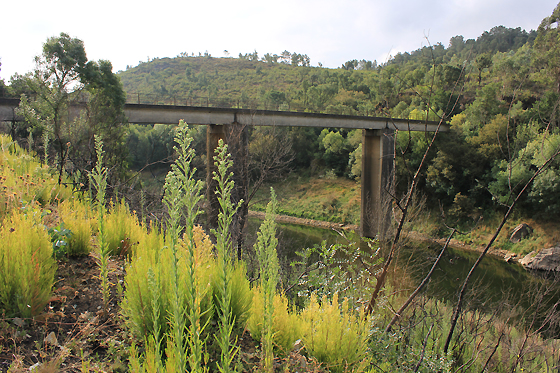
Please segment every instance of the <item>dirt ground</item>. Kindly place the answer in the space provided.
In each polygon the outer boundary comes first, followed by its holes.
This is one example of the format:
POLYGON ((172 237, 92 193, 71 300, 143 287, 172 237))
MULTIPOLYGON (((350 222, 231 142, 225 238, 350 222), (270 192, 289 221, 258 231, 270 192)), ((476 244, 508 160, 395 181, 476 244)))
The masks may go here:
POLYGON ((109 280, 112 285, 112 295, 105 313, 100 289, 99 270, 94 256, 77 258, 66 258, 59 261, 52 297, 44 313, 32 319, 11 319, 1 318, 0 323, 0 372, 7 372, 10 367, 15 372, 30 371, 31 366, 36 368, 32 371, 43 372, 75 372, 84 371, 88 366, 93 371, 126 371, 123 359, 126 355, 126 348, 131 342, 124 328, 117 304, 117 291, 122 288, 124 260, 111 260, 109 280))

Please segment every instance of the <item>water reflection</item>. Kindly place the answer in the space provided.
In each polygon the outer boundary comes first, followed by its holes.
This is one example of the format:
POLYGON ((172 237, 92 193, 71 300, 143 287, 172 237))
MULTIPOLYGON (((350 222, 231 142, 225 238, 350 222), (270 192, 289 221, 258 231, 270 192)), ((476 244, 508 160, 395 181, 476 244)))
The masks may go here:
MULTIPOLYGON (((518 307, 526 311, 535 307, 535 289, 542 289, 548 287, 552 289, 546 301, 547 304, 553 304, 558 298, 558 283, 533 276, 516 263, 507 263, 500 258, 488 254, 475 271, 469 287, 470 307, 482 310, 492 309, 499 305, 513 308, 518 307)), ((479 252, 448 248, 444 254, 425 290, 429 296, 455 303, 459 291, 467 274, 479 255, 479 252)), ((398 276, 397 281, 411 291, 419 284, 429 271, 441 249, 440 244, 411 242, 400 250, 396 258, 396 268, 393 272, 393 276, 398 276)), ((348 241, 337 232, 319 228, 286 224, 281 224, 278 231, 279 243, 278 251, 280 259, 286 264, 297 259, 296 251, 317 245, 324 241, 328 244, 343 243, 348 241)), ((250 219, 249 237, 254 236, 260 224, 259 219, 250 219)), ((356 235, 348 234, 351 239, 360 239, 356 235)))

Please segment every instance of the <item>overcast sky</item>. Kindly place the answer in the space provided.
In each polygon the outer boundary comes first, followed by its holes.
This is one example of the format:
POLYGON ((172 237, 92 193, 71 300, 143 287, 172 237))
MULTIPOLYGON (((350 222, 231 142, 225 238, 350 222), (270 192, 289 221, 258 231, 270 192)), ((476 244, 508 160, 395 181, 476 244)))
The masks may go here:
POLYGON ((115 71, 126 69, 127 65, 136 66, 139 62, 156 57, 174 57, 183 52, 199 54, 208 51, 213 57, 224 57, 226 49, 231 56, 257 51, 261 58, 265 53, 278 54, 285 50, 309 55, 312 66, 338 67, 348 60, 357 59, 376 60, 380 63, 385 62, 388 56, 400 52, 412 51, 428 44, 442 43, 447 47, 451 37, 458 35, 475 39, 483 32, 500 25, 513 28, 520 27, 528 31, 537 28, 543 18, 552 14, 559 0, 287 0, 277 1, 255 0, 205 0, 130 2, 115 0, 95 0, 90 2, 70 0, 5 0, 0 7, 0 60, 2 64, 0 75, 7 83, 14 73, 23 74, 34 69, 33 57, 41 53, 42 44, 50 37, 65 32, 84 41, 86 52, 89 60, 105 59, 111 61, 115 71))

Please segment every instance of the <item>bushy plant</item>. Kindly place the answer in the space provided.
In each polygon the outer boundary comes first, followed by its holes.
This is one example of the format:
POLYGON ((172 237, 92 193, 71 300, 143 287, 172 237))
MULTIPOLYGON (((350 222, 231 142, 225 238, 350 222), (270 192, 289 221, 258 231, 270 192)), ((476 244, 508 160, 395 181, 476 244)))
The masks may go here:
POLYGON ((53 257, 53 251, 51 241, 48 234, 39 220, 31 210, 26 214, 15 212, 4 220, 0 229, 0 274, 0 305, 7 315, 29 317, 39 314, 48 302, 54 282, 54 275, 56 271, 56 262, 53 257))
POLYGON ((366 366, 368 362, 368 340, 370 333, 370 327, 367 319, 351 310, 346 299, 339 303, 338 293, 335 293, 330 302, 325 295, 320 302, 314 294, 310 297, 309 305, 301 312, 303 336, 302 340, 308 353, 319 361, 325 363, 329 370, 336 372, 358 371, 366 366))
MULTIPOLYGON (((249 316, 253 296, 247 276, 246 266, 244 262, 230 263, 227 276, 229 299, 227 310, 231 315, 231 317, 236 326, 243 328, 249 316)), ((216 312, 215 316, 219 316, 217 313, 221 311, 222 306, 219 298, 221 295, 223 284, 219 277, 222 271, 221 264, 219 261, 214 261, 214 266, 212 278, 212 287, 214 303, 214 307, 216 312)))
POLYGON ((144 229, 140 224, 136 215, 131 213, 129 207, 123 199, 118 202, 111 205, 108 212, 105 216, 105 232, 109 254, 112 255, 126 256, 131 254, 134 246, 144 234, 144 229))
POLYGON ((71 193, 70 189, 63 185, 59 185, 52 176, 51 171, 47 166, 40 164, 36 158, 20 147, 8 136, 4 135, 0 135, 0 214, 6 214, 14 208, 37 201, 43 206, 58 200, 64 200, 70 197, 71 193))
POLYGON ((64 224, 72 233, 68 240, 68 244, 66 248, 67 255, 72 256, 85 256, 89 254, 91 250, 91 239, 92 235, 97 229, 97 220, 95 215, 91 210, 91 206, 87 203, 77 198, 73 198, 62 202, 58 206, 58 212, 61 220, 64 224))
MULTIPOLYGON (((281 354, 285 355, 293 348, 294 344, 301 336, 301 320, 295 309, 289 307, 288 300, 284 294, 276 293, 273 300, 272 329, 273 343, 281 354)), ((265 320, 264 311, 264 295, 261 287, 255 287, 252 289, 253 295, 252 304, 249 317, 247 321, 247 327, 252 336, 255 340, 261 340, 263 336, 263 321, 265 320)))

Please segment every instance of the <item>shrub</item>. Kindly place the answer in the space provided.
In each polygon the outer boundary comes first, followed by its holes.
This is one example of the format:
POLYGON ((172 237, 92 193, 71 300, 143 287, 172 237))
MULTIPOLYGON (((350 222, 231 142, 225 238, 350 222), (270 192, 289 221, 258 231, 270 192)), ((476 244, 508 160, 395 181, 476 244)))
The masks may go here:
MULTIPOLYGON (((275 294, 273 304, 273 315, 272 320, 273 341, 275 346, 285 355, 292 349, 296 340, 300 338, 301 334, 301 321, 296 312, 288 307, 288 301, 284 294, 275 294)), ((252 289, 253 295, 251 310, 247 323, 247 327, 252 336, 255 340, 261 340, 263 331, 264 309, 264 297, 260 287, 256 287, 252 289)))
MULTIPOLYGON (((251 291, 249 282, 246 275, 246 267, 244 262, 229 263, 230 268, 228 271, 228 290, 230 300, 228 309, 237 326, 244 327, 250 312, 253 295, 251 291)), ((213 263, 212 284, 213 296, 215 311, 219 311, 220 303, 218 299, 222 290, 221 288, 222 284, 219 275, 221 272, 221 263, 214 261, 213 263)))
MULTIPOLYGON (((135 336, 141 339, 154 334, 155 329, 160 328, 155 339, 160 340, 168 331, 167 319, 168 320, 171 298, 171 279, 169 275, 173 259, 171 251, 166 246, 164 235, 156 229, 152 229, 138 244, 127 267, 126 276, 126 290, 123 305, 123 312, 127 318, 129 327, 135 336), (153 315, 158 315, 157 321, 153 315)), ((210 309, 211 293, 205 290, 215 269, 215 262, 211 254, 213 247, 208 237, 200 227, 194 227, 195 259, 197 274, 197 286, 201 287, 201 294, 206 294, 206 298, 202 302, 202 309, 210 309)), ((180 241, 178 247, 178 272, 180 276, 179 284, 185 284, 184 280, 186 263, 184 242, 180 241)), ((184 286, 179 288, 183 305, 186 296, 184 286)))
POLYGON ((73 234, 68 238, 67 255, 72 256, 87 256, 91 250, 91 239, 92 235, 97 229, 97 220, 89 204, 77 199, 70 199, 59 204, 58 209, 58 213, 66 228, 70 230, 73 234))
POLYGON ((320 305, 314 293, 311 297, 309 305, 301 312, 304 345, 309 354, 321 362, 325 363, 332 372, 343 372, 355 370, 359 370, 367 364, 367 356, 369 332, 369 326, 367 320, 355 314, 349 307, 346 298, 340 305, 338 299, 338 293, 335 293, 330 303, 325 295, 320 305))
POLYGON ((39 314, 48 302, 54 282, 54 275, 56 271, 56 263, 53 257, 52 245, 48 234, 38 220, 30 213, 25 215, 16 211, 12 216, 5 219, 0 230, 0 239, 2 243, 0 247, 0 304, 8 316, 18 316, 29 317, 39 314))
POLYGON ((105 217, 105 225, 106 243, 108 246, 108 251, 110 255, 116 255, 125 256, 130 254, 134 245, 144 236, 144 230, 140 224, 136 215, 131 214, 128 206, 124 200, 121 201, 111 205, 109 212, 105 217))
POLYGON ((8 136, 4 135, 0 135, 0 213, 5 214, 12 210, 13 208, 36 201, 44 206, 56 200, 63 200, 68 198, 71 194, 71 190, 63 185, 60 185, 52 178, 51 171, 48 166, 40 164, 35 157, 31 155, 20 147, 8 136))

